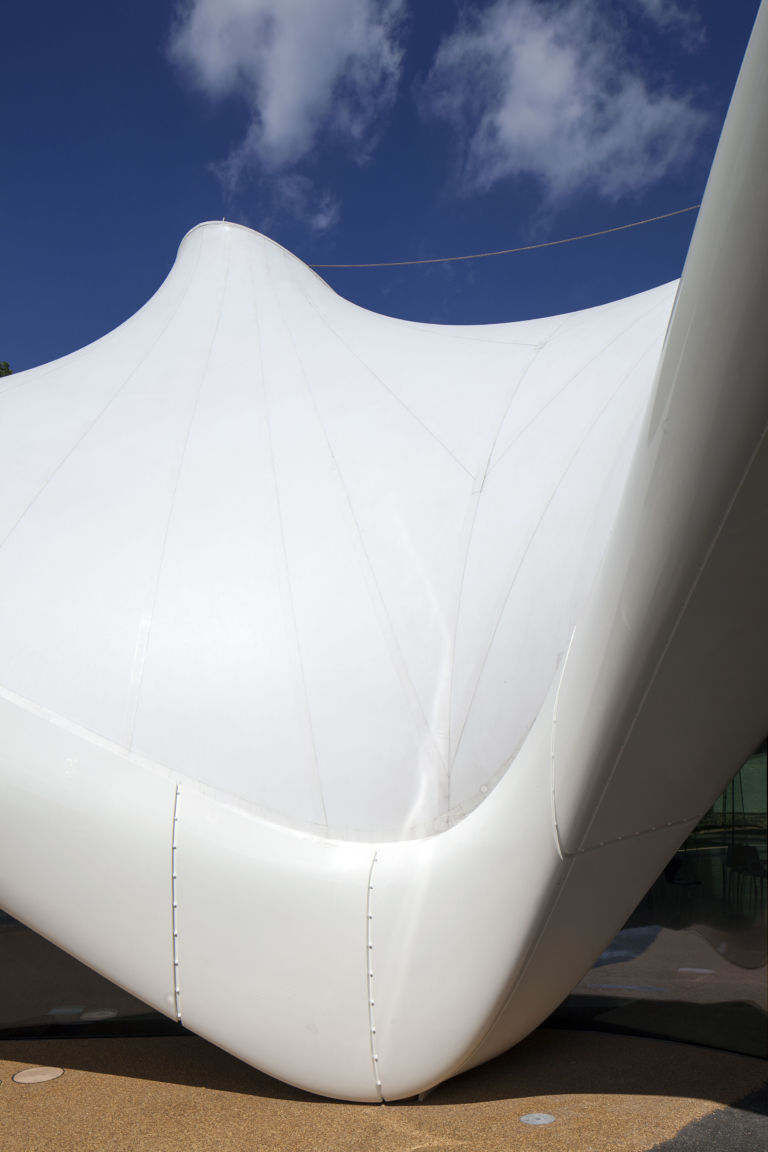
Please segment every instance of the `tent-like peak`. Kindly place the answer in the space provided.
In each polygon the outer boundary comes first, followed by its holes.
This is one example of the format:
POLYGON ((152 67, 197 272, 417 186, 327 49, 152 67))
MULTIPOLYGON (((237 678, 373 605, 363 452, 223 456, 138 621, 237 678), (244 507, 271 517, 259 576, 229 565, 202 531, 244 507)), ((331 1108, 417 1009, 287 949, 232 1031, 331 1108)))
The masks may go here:
POLYGON ((340 298, 304 264, 268 239, 236 224, 208 223, 189 232, 166 283, 136 315, 101 341, 50 365, 13 378, 2 393, 5 479, 0 486, 0 685, 126 750, 231 795, 276 820, 349 838, 398 838, 445 827, 479 802, 509 764, 542 704, 600 560, 660 351, 675 286, 573 315, 483 327, 416 324, 372 314, 340 298))

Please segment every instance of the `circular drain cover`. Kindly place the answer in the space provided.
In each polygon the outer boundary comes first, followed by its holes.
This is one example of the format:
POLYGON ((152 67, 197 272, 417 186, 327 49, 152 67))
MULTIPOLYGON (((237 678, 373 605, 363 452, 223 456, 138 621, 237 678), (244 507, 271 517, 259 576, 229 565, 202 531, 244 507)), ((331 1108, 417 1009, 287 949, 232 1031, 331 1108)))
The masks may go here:
POLYGON ((13 1075, 12 1079, 17 1083, 24 1084, 30 1084, 43 1082, 57 1078, 62 1075, 64 1070, 58 1067, 47 1067, 41 1066, 22 1070, 13 1075))
POLYGON ((553 1115, 545 1113, 530 1113, 520 1117, 520 1122, 531 1125, 544 1125, 549 1124, 555 1121, 555 1117, 553 1115))

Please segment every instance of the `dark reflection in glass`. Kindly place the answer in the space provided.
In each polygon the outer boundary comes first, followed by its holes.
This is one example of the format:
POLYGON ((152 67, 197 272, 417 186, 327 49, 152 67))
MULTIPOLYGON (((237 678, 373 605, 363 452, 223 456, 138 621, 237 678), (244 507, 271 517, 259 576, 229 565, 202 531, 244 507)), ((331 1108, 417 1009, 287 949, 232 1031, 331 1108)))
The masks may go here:
POLYGON ((548 1025, 632 1032, 704 1044, 768 1058, 768 990, 766 985, 768 865, 768 753, 765 742, 751 756, 667 866, 625 925, 566 1001, 548 1020, 548 1025))
POLYGON ((179 1026, 88 968, 51 943, 0 910, 0 1038, 74 1036, 161 1035, 184 1032, 179 1026))

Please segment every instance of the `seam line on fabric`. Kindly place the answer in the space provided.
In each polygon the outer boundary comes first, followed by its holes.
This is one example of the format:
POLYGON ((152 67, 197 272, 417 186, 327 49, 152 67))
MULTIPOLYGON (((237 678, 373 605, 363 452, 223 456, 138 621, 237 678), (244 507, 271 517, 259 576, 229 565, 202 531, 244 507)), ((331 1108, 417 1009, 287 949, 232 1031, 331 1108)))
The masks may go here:
MULTIPOLYGON (((288 602, 303 700, 308 733, 311 744, 319 800, 324 826, 328 829, 328 819, 314 722, 310 700, 309 686, 293 591, 294 585, 289 558, 286 534, 286 520, 279 486, 274 432, 269 393, 264 367, 264 358, 257 292, 252 265, 250 265, 250 275, 259 350, 259 363, 261 371, 261 385, 264 402, 264 414, 272 474, 275 505, 277 514, 282 563, 288 588, 288 602)), ((273 287, 272 295, 282 324, 298 368, 303 378, 303 369, 299 357, 290 340, 290 332, 277 290, 273 287)), ((267 249, 265 266, 270 285, 274 284, 270 254, 267 249)))
MULTIPOLYGON (((423 726, 442 772, 448 771, 446 759, 439 746, 431 724, 425 712, 378 580, 351 494, 320 408, 319 402, 304 361, 296 349, 297 363, 320 430, 330 457, 343 499, 343 505, 351 532, 350 538, 361 566, 361 572, 388 654, 412 713, 423 726)), ((322 313, 302 290, 306 305, 313 311, 320 323, 324 323, 345 348, 344 343, 322 313)), ((365 362, 355 356, 367 368, 365 362)))
MULTIPOLYGON (((457 739, 455 754, 458 755, 487 663, 508 602, 531 549, 554 501, 558 496, 567 475, 575 462, 584 450, 589 439, 609 408, 637 366, 636 362, 627 371, 610 394, 592 420, 566 462, 558 480, 541 511, 536 523, 531 530, 497 614, 494 627, 475 679, 471 695, 457 739)), ((607 345, 607 348, 636 325, 632 324, 607 345)))
MULTIPOLYGON (((168 330, 184 304, 192 283, 197 265, 190 275, 180 300, 168 320, 139 361, 129 373, 58 463, 26 505, 0 542, 0 549, 2 549, 27 515, 40 498, 63 467, 105 415, 149 357, 168 330)), ((107 339, 114 333, 109 333, 100 339, 107 339)))
POLYGON ((440 438, 391 386, 386 383, 356 349, 350 346, 326 315, 308 295, 302 286, 301 292, 309 308, 315 313, 318 318, 333 335, 345 351, 356 360, 380 387, 384 389, 390 396, 427 434, 453 461, 457 466, 474 480, 471 470, 466 466, 440 438))
POLYGON ((763 428, 752 453, 735 487, 714 535, 694 576, 689 589, 671 628, 661 653, 650 675, 617 754, 608 777, 598 799, 595 804, 593 814, 581 839, 581 845, 587 839, 606 794, 612 782, 619 764, 643 709, 646 699, 651 691, 668 652, 711 557, 719 541, 729 516, 768 434, 768 422, 763 428))
POLYGON ((213 350, 219 330, 229 279, 229 266, 227 262, 216 321, 198 382, 178 462, 160 547, 153 587, 147 605, 143 611, 131 675, 131 689, 132 695, 130 711, 127 720, 127 747, 132 750, 141 699, 146 662, 165 560, 170 527, 174 514, 181 476, 183 471, 192 430, 197 414, 200 398, 210 364, 213 350))

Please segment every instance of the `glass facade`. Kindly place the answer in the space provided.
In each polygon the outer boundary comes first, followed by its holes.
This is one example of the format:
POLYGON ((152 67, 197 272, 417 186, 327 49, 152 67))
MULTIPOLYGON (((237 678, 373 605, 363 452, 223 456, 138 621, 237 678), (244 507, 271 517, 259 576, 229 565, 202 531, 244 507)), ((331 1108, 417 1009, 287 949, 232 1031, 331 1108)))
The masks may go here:
POLYGON ((766 899, 768 887, 768 752, 765 741, 750 757, 661 874, 624 927, 566 1001, 547 1022, 551 1026, 580 1027, 636 1033, 698 1043, 768 1058, 768 1016, 766 899))
POLYGON ((184 1031, 179 1026, 85 966, 27 927, 0 911, 0 1039, 26 1037, 137 1035, 162 1035, 184 1031))
MULTIPOLYGON (((621 931, 567 1000, 549 1019, 546 1025, 638 1033, 692 1042, 768 1057, 768 1008, 766 982, 766 904, 768 893, 768 753, 765 742, 750 758, 664 870, 621 931)), ((95 973, 4 913, 0 912, 0 1039, 27 1036, 166 1035, 184 1030, 95 973)))

